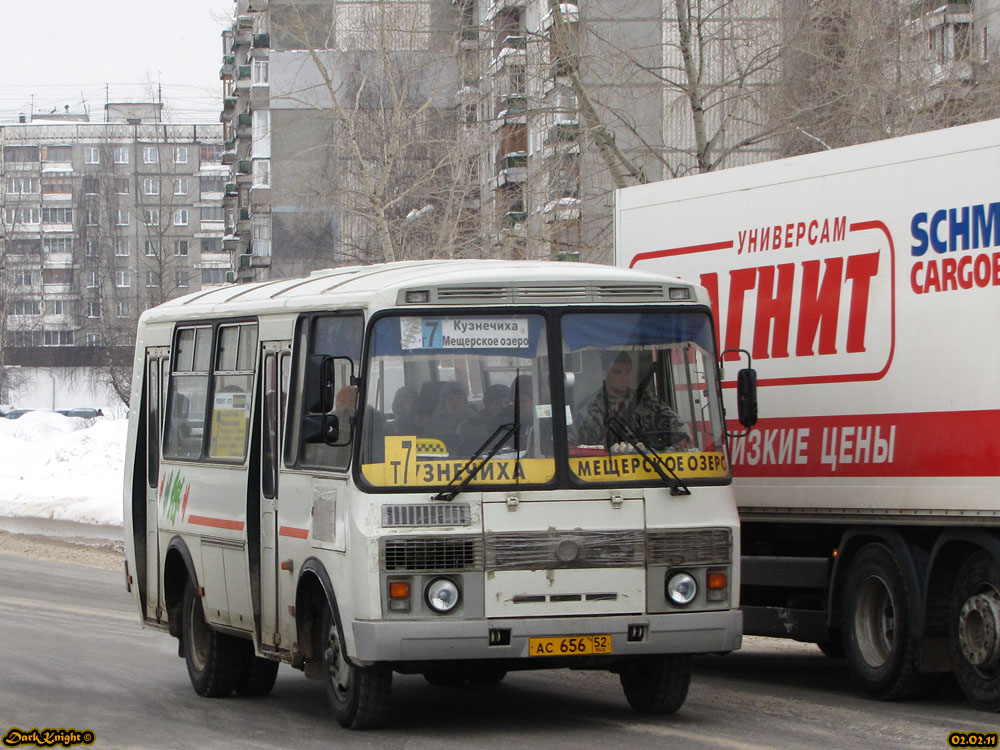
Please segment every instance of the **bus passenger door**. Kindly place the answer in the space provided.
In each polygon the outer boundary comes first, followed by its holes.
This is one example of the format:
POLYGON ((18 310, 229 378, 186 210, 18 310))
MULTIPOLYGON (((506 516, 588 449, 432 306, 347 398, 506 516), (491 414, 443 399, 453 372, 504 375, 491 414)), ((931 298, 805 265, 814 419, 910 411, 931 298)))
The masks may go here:
POLYGON ((262 357, 260 441, 260 502, 259 515, 260 525, 259 546, 260 640, 263 650, 275 650, 281 643, 277 619, 279 562, 277 544, 277 529, 278 485, 282 423, 288 387, 289 356, 290 344, 283 342, 263 342, 262 357))
POLYGON ((145 589, 147 616, 161 621, 164 613, 161 589, 158 519, 159 515, 159 489, 161 482, 159 475, 160 443, 162 420, 162 408, 166 398, 166 375, 169 370, 168 348, 149 348, 146 352, 145 405, 146 443, 146 499, 145 508, 146 552, 145 589))

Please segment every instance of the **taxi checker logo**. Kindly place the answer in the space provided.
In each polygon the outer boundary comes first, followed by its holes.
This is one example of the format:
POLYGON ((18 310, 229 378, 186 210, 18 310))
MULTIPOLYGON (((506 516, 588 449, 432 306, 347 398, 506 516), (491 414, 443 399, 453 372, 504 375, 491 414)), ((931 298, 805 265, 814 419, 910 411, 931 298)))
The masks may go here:
POLYGON ((77 745, 92 745, 95 740, 95 734, 92 730, 60 729, 49 728, 41 730, 36 728, 28 731, 17 728, 11 728, 3 738, 2 743, 3 747, 18 747, 24 745, 32 745, 42 748, 48 748, 60 745, 67 748, 77 745))

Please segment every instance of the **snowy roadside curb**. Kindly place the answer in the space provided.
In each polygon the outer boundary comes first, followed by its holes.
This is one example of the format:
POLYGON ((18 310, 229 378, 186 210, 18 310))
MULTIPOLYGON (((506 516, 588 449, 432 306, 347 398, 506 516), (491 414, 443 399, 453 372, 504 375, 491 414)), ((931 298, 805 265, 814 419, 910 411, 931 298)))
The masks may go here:
POLYGON ((0 531, 5 531, 13 534, 49 537, 72 544, 97 547, 110 546, 120 547, 124 543, 123 526, 104 524, 92 524, 73 521, 34 517, 0 516, 0 531))

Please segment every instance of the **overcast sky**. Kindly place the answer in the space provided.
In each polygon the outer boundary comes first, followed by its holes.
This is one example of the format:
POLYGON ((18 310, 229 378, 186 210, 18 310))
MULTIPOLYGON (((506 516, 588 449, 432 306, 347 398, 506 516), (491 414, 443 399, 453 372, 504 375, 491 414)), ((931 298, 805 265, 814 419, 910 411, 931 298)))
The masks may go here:
POLYGON ((0 123, 15 122, 20 113, 39 112, 62 111, 67 104, 73 112, 88 111, 92 120, 102 120, 105 101, 136 101, 154 97, 159 83, 170 120, 185 122, 217 122, 221 106, 221 83, 218 75, 223 56, 221 33, 236 9, 233 0, 0 0, 2 25, 6 33, 0 52, 0 123))

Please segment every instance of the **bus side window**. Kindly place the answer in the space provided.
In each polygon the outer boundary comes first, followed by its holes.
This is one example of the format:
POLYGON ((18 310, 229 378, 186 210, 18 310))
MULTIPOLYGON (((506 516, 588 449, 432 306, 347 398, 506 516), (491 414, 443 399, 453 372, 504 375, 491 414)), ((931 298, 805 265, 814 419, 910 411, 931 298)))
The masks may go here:
POLYGON ((263 381, 262 436, 261 487, 265 498, 272 499, 277 495, 277 458, 279 454, 278 443, 278 417, 279 413, 277 359, 276 354, 267 354, 264 359, 263 381))
POLYGON ((200 458, 202 451, 211 362, 212 328, 207 326, 178 329, 171 359, 172 369, 169 384, 168 411, 164 431, 165 436, 163 453, 165 458, 200 458))
POLYGON ((221 325, 218 332, 218 349, 213 373, 214 383, 210 425, 209 458, 242 461, 245 456, 250 422, 251 394, 257 338, 257 328, 255 324, 221 325))
MULTIPOLYGON (((332 409, 329 413, 337 416, 340 430, 336 442, 346 444, 357 409, 357 386, 351 382, 352 374, 357 376, 359 371, 363 330, 363 317, 356 313, 316 317, 310 323, 308 356, 323 355, 337 358, 335 374, 337 390, 332 409)), ((304 465, 343 470, 349 466, 352 444, 332 446, 302 441, 299 448, 299 455, 304 465)), ((308 413, 309 405, 303 402, 303 395, 300 388, 297 402, 299 415, 304 416, 308 413)))

